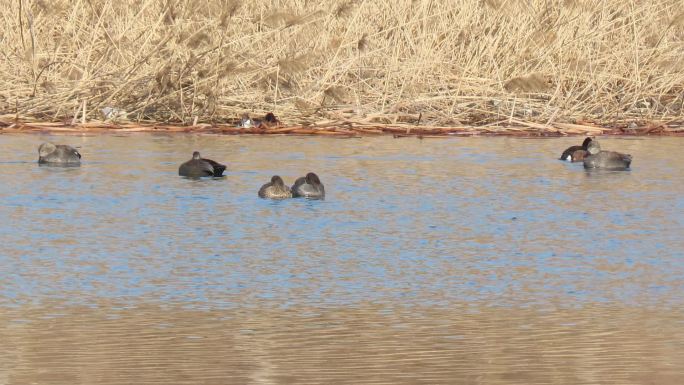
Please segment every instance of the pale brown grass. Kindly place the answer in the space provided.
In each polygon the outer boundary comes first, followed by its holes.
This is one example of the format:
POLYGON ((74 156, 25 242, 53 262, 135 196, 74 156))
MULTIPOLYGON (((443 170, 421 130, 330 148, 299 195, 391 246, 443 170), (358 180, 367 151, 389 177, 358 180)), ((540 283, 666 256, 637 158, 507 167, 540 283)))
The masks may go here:
POLYGON ((346 111, 347 116, 395 121, 397 114, 420 116, 420 124, 493 124, 514 119, 540 123, 594 120, 603 123, 630 120, 675 120, 681 118, 684 101, 684 17, 678 0, 658 0, 647 2, 612 0, 516 1, 512 0, 460 1, 401 0, 316 2, 312 1, 160 0, 34 0, 14 0, 1 6, 0 113, 54 121, 82 118, 85 105, 86 121, 103 119, 99 111, 107 105, 128 111, 130 119, 186 123, 231 121, 246 112, 258 115, 271 110, 288 123, 304 123, 346 111))

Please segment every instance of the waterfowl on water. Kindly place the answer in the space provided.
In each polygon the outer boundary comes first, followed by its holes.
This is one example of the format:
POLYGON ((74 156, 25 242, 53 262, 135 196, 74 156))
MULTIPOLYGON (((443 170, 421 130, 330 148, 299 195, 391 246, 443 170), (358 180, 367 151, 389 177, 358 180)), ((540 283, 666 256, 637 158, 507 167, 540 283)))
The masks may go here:
POLYGON ((270 182, 265 184, 259 189, 258 194, 259 198, 282 199, 291 198, 293 195, 289 187, 285 185, 283 180, 280 176, 276 175, 272 177, 270 182))
POLYGON ((73 166, 80 165, 81 155, 77 150, 70 146, 66 145, 56 145, 49 142, 45 142, 40 145, 38 150, 39 154, 38 164, 65 165, 73 166))
POLYGON ((591 169, 598 168, 610 170, 624 170, 629 168, 632 160, 632 155, 609 151, 602 151, 599 142, 594 139, 588 146, 588 155, 584 157, 584 169, 591 169))
POLYGON ((587 151, 589 143, 593 142, 591 137, 586 137, 581 146, 572 146, 568 148, 564 151, 559 159, 562 160, 572 162, 579 162, 583 161, 584 157, 588 155, 587 151))
POLYGON ((314 199, 324 199, 325 195, 325 191, 324 187, 319 178, 315 173, 309 172, 305 177, 301 177, 297 179, 291 189, 293 197, 304 197, 314 199))
POLYGON ((195 151, 191 160, 184 162, 179 168, 178 172, 180 176, 196 178, 199 177, 220 177, 225 170, 226 166, 210 159, 202 158, 199 152, 195 151))

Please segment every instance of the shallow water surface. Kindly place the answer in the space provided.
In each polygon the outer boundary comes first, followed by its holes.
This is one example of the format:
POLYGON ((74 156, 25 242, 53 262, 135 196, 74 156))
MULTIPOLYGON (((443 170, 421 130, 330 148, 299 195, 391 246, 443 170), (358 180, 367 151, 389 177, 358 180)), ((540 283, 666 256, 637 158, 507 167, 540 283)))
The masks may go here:
POLYGON ((62 136, 0 135, 0 219, 0 384, 251 383, 260 384, 401 383, 566 384, 680 384, 684 375, 684 165, 679 161, 683 138, 605 138, 601 147, 634 155, 632 170, 615 172, 585 171, 581 165, 556 160, 562 150, 583 138, 543 139, 489 138, 411 139, 374 138, 350 139, 135 134, 62 136), (326 185, 326 201, 258 199, 257 189, 277 173, 288 183, 314 170, 326 185), (79 168, 40 167, 36 163, 38 146, 44 139, 74 146, 84 155, 79 168), (194 180, 177 177, 178 166, 195 151, 229 166, 224 178, 194 180))

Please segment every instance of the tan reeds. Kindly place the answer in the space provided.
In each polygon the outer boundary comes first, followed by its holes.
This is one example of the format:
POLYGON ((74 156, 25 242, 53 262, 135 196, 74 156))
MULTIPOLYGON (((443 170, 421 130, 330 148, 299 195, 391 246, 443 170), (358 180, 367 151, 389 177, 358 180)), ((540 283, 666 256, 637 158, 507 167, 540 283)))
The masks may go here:
POLYGON ((271 1, 194 0, 54 0, 16 0, 1 6, 3 53, 0 57, 0 114, 60 122, 69 121, 85 106, 86 121, 101 119, 101 109, 108 107, 127 111, 130 120, 180 124, 233 122, 244 110, 260 114, 273 110, 286 124, 301 125, 323 120, 364 122, 368 117, 393 124, 399 122, 399 114, 422 117, 412 122, 422 126, 503 125, 518 121, 545 126, 585 121, 618 126, 624 122, 673 121, 683 118, 684 62, 680 60, 684 21, 679 1, 624 2, 620 0, 508 1, 494 0, 472 1, 402 0, 314 2, 287 2, 287 8, 274 8, 271 1))
POLYGON ((504 88, 509 91, 518 92, 524 92, 529 93, 542 92, 548 88, 547 82, 542 75, 538 74, 532 74, 528 76, 517 77, 510 80, 505 83, 504 88))

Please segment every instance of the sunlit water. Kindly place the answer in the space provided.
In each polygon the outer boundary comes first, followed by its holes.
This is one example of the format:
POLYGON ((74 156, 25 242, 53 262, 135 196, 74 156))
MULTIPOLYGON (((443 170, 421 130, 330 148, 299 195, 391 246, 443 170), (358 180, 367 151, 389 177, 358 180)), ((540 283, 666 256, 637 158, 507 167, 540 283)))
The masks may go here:
POLYGON ((684 382, 684 167, 681 157, 684 138, 602 139, 602 148, 633 154, 633 169, 619 172, 586 172, 581 165, 556 160, 565 147, 581 142, 581 138, 547 139, 482 138, 416 139, 369 138, 349 139, 134 134, 83 136, 0 135, 0 385, 33 383, 68 384, 188 383, 223 384, 443 383, 448 384, 679 384, 684 382), (257 189, 277 173, 288 183, 314 170, 326 185, 326 201, 258 199, 257 189), (84 157, 79 168, 38 167, 37 147, 44 139, 77 147, 84 157), (178 166, 194 152, 229 165, 225 178, 194 180, 177 177, 178 166))

